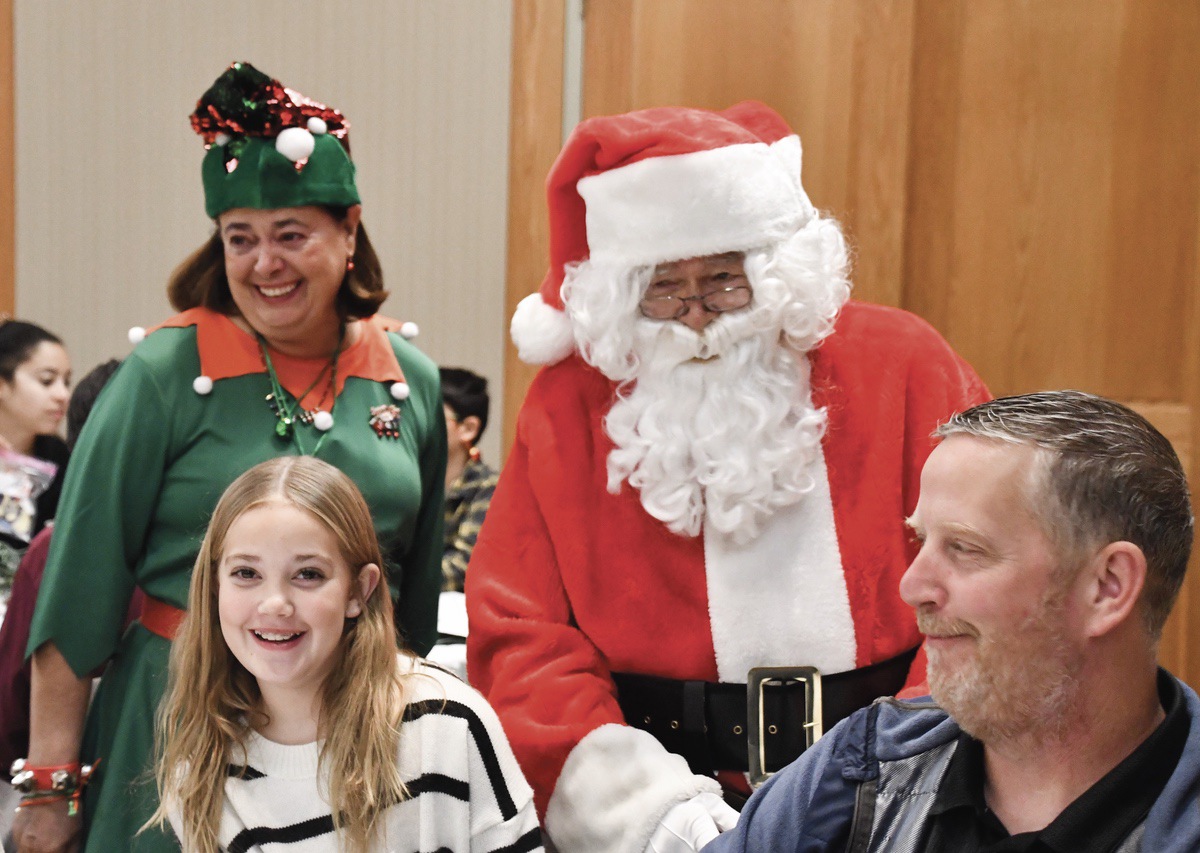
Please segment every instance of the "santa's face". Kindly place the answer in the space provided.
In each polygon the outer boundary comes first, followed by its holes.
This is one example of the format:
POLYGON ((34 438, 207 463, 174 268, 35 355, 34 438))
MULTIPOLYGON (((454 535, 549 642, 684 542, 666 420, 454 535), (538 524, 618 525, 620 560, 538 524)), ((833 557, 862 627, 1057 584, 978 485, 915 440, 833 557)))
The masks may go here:
POLYGON ((849 289, 842 275, 844 252, 839 231, 816 226, 779 245, 640 268, 588 261, 567 268, 562 294, 581 356, 622 388, 603 424, 614 446, 607 459, 608 489, 615 494, 625 482, 639 491, 643 508, 674 532, 695 537, 703 528, 744 542, 755 537, 771 514, 800 500, 811 488, 826 415, 812 406, 806 352, 828 334, 849 289), (670 296, 678 303, 670 311, 646 306, 647 297, 670 296), (735 295, 730 303, 713 303, 716 292, 735 295))
POLYGON ((653 320, 679 322, 696 332, 701 332, 721 314, 745 309, 751 303, 752 291, 745 273, 742 252, 697 257, 661 264, 656 267, 639 305, 642 315, 653 320))

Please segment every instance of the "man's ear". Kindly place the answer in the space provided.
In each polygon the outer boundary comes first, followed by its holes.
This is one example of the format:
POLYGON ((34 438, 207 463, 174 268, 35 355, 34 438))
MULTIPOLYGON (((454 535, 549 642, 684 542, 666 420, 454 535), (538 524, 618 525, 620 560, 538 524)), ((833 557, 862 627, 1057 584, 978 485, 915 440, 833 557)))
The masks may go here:
POLYGON ((351 598, 347 605, 345 614, 347 618, 354 618, 362 614, 363 603, 367 601, 380 581, 381 573, 379 566, 373 563, 368 563, 361 568, 357 578, 358 590, 359 595, 351 598))
POLYGON ((1084 569, 1087 576, 1086 602, 1088 606, 1087 633, 1088 637, 1098 637, 1109 633, 1132 618, 1139 618, 1138 605, 1146 581, 1147 565, 1145 555, 1137 545, 1127 541, 1112 542, 1100 550, 1084 569))

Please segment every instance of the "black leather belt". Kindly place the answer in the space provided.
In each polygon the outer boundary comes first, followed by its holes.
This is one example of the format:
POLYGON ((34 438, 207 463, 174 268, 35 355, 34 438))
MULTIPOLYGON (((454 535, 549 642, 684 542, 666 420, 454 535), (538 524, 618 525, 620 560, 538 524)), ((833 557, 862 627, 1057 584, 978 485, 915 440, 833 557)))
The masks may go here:
POLYGON ((746 684, 687 681, 637 674, 613 673, 619 703, 628 724, 652 733, 668 750, 685 757, 694 773, 710 774, 717 770, 749 771, 755 783, 796 759, 823 731, 881 696, 894 695, 904 684, 917 650, 916 646, 893 658, 854 670, 824 676, 811 667, 776 667, 751 670, 746 684))

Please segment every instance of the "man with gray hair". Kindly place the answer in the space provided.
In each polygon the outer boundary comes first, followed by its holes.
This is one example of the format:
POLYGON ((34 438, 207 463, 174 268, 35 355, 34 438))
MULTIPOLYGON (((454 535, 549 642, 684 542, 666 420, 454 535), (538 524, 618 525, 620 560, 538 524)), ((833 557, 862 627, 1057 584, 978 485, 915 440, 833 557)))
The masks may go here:
POLYGON ((932 701, 881 700, 848 719, 760 789, 748 804, 736 829, 719 837, 704 851, 903 851, 911 853, 990 851, 1058 851, 1183 853, 1200 850, 1200 702, 1195 691, 1157 666, 1157 643, 1185 574, 1192 543, 1193 519, 1186 478, 1171 444, 1144 418, 1120 404, 1081 392, 1065 391, 1001 398, 956 415, 935 433, 942 439, 923 467, 919 501, 909 523, 922 548, 899 584, 902 597, 914 608, 926 645, 932 701))

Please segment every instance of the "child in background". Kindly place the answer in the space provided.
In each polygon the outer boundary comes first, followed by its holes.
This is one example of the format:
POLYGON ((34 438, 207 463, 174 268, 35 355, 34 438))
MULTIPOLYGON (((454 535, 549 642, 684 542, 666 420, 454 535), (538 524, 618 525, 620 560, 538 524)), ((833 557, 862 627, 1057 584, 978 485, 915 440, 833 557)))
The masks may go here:
POLYGON ((354 484, 336 468, 313 458, 287 456, 256 465, 230 485, 216 507, 192 575, 188 611, 171 650, 170 681, 158 723, 160 807, 152 822, 170 820, 186 851, 249 850, 270 843, 272 851, 382 851, 386 850, 523 851, 542 849, 532 797, 493 711, 473 689, 406 652, 397 653, 391 603, 369 509, 354 484))
POLYGON ((0 617, 20 557, 33 538, 55 514, 62 485, 62 476, 69 454, 67 444, 56 434, 67 408, 71 376, 70 360, 61 340, 43 327, 24 321, 0 318, 0 448, 47 463, 51 467, 38 472, 24 470, 14 459, 3 467, 12 466, 4 492, 3 520, 0 528, 0 617), (29 497, 21 500, 22 491, 29 497), (36 481, 37 488, 28 488, 36 481))
POLYGON ((463 368, 441 367, 440 371, 444 410, 447 427, 448 453, 446 474, 443 573, 443 591, 463 591, 466 572, 473 549, 498 480, 498 473, 482 460, 477 444, 487 426, 489 408, 488 379, 463 368))

